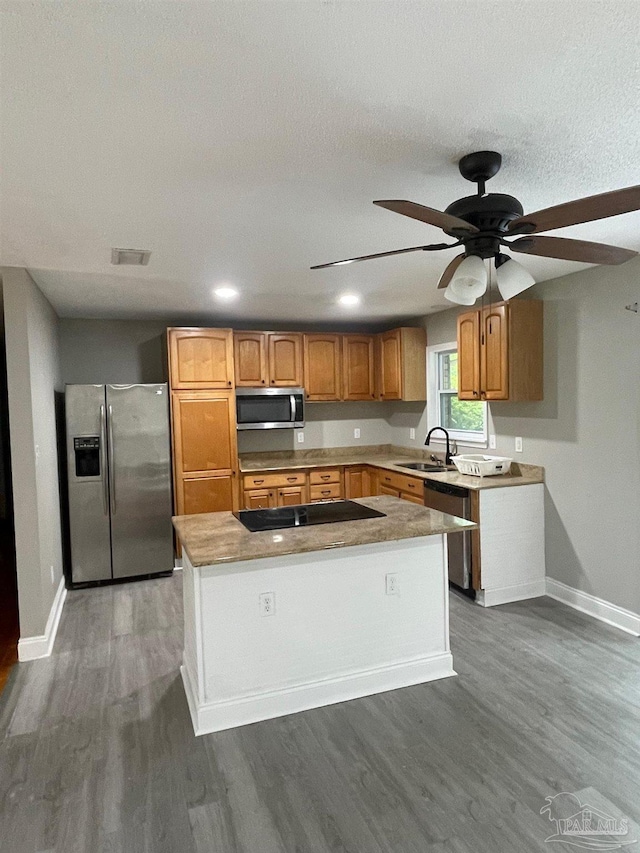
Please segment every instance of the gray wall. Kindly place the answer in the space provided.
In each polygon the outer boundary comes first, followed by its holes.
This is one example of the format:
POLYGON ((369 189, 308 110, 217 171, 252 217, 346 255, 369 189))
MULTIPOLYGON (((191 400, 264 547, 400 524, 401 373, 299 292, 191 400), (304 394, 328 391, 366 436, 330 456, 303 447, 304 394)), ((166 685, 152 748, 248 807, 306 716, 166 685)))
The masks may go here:
POLYGON ((58 319, 51 306, 24 269, 4 268, 2 272, 5 322, 11 449, 20 622, 20 633, 22 638, 42 635, 62 576, 61 514, 58 471, 56 410, 62 386, 59 358, 58 319))
MULTIPOLYGON (((491 403, 489 430, 497 436, 496 453, 546 467, 546 544, 548 576, 640 614, 640 316, 624 310, 624 305, 640 300, 640 261, 636 260, 619 267, 595 268, 539 284, 526 295, 545 300, 545 401, 538 403, 491 403), (523 437, 523 454, 514 454, 514 436, 523 437)), ((421 406, 391 416, 393 443, 416 446, 422 442, 428 425, 421 406), (416 442, 408 439, 408 426, 418 427, 416 442)), ((426 317, 429 345, 455 340, 457 309, 426 317)))
POLYGON ((165 339, 167 324, 160 321, 134 321, 62 319, 60 323, 60 349, 62 376, 65 384, 106 384, 153 383, 167 381, 165 339))
POLYGON ((386 417, 389 404, 374 402, 343 402, 341 403, 307 403, 305 410, 305 429, 301 430, 242 431, 238 433, 238 446, 240 454, 250 452, 291 450, 305 450, 326 447, 356 446, 389 443, 389 425, 386 417), (304 443, 298 444, 296 436, 299 431, 304 431, 304 443), (360 439, 354 438, 354 428, 360 428, 360 439))

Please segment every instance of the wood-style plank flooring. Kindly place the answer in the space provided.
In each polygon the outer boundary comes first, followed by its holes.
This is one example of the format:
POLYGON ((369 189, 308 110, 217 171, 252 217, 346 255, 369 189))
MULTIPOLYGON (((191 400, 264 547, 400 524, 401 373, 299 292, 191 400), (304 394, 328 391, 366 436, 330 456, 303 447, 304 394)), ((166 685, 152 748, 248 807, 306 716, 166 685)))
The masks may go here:
POLYGON ((376 853, 516 853, 557 849, 560 845, 544 843, 554 827, 540 811, 547 797, 566 790, 614 808, 634 821, 640 821, 640 641, 545 598, 484 610, 452 595, 452 641, 457 677, 198 738, 194 737, 178 670, 181 646, 181 575, 172 578, 68 593, 53 657, 15 667, 0 701, 0 850, 7 853, 376 853))

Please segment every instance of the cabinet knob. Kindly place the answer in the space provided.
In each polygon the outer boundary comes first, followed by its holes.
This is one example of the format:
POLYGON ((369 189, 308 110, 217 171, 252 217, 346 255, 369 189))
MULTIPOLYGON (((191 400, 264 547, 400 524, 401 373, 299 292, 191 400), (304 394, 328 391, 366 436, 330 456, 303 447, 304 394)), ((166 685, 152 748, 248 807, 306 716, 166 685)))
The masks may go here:
POLYGON ((260 383, 265 384, 265 380, 264 379, 260 381, 262 382, 260 383))
POLYGON ((478 396, 478 392, 474 390, 473 393, 474 396, 478 396))
POLYGON ((232 384, 232 382, 230 381, 227 382, 228 386, 231 386, 232 384))
POLYGON ((271 384, 275 384, 275 380, 273 378, 271 381, 271 384))

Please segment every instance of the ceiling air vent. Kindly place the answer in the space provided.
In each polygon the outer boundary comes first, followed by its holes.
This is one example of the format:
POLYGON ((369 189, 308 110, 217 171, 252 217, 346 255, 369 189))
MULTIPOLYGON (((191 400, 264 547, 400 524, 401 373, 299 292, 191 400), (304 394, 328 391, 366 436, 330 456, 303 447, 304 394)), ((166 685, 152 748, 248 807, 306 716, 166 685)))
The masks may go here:
POLYGON ((115 265, 148 265, 151 252, 148 250, 112 248, 111 263, 115 265))

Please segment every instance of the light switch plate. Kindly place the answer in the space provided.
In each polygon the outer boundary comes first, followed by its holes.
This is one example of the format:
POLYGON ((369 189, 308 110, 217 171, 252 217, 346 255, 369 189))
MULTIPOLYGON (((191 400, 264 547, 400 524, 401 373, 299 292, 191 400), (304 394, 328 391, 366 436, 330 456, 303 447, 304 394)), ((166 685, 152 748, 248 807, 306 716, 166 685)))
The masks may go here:
POLYGON ((494 435, 490 435, 489 440, 489 448, 492 449, 496 449, 496 436, 494 435))
POLYGON ((411 440, 415 440, 416 434, 415 428, 410 428, 410 438, 411 440))
POLYGON ((300 432, 297 433, 297 439, 298 443, 304 443, 304 433, 300 431, 300 432))
POLYGON ((515 452, 522 452, 523 450, 523 442, 522 437, 515 437, 515 452))
POLYGON ((361 433, 360 428, 354 428, 354 438, 360 438, 361 433))

